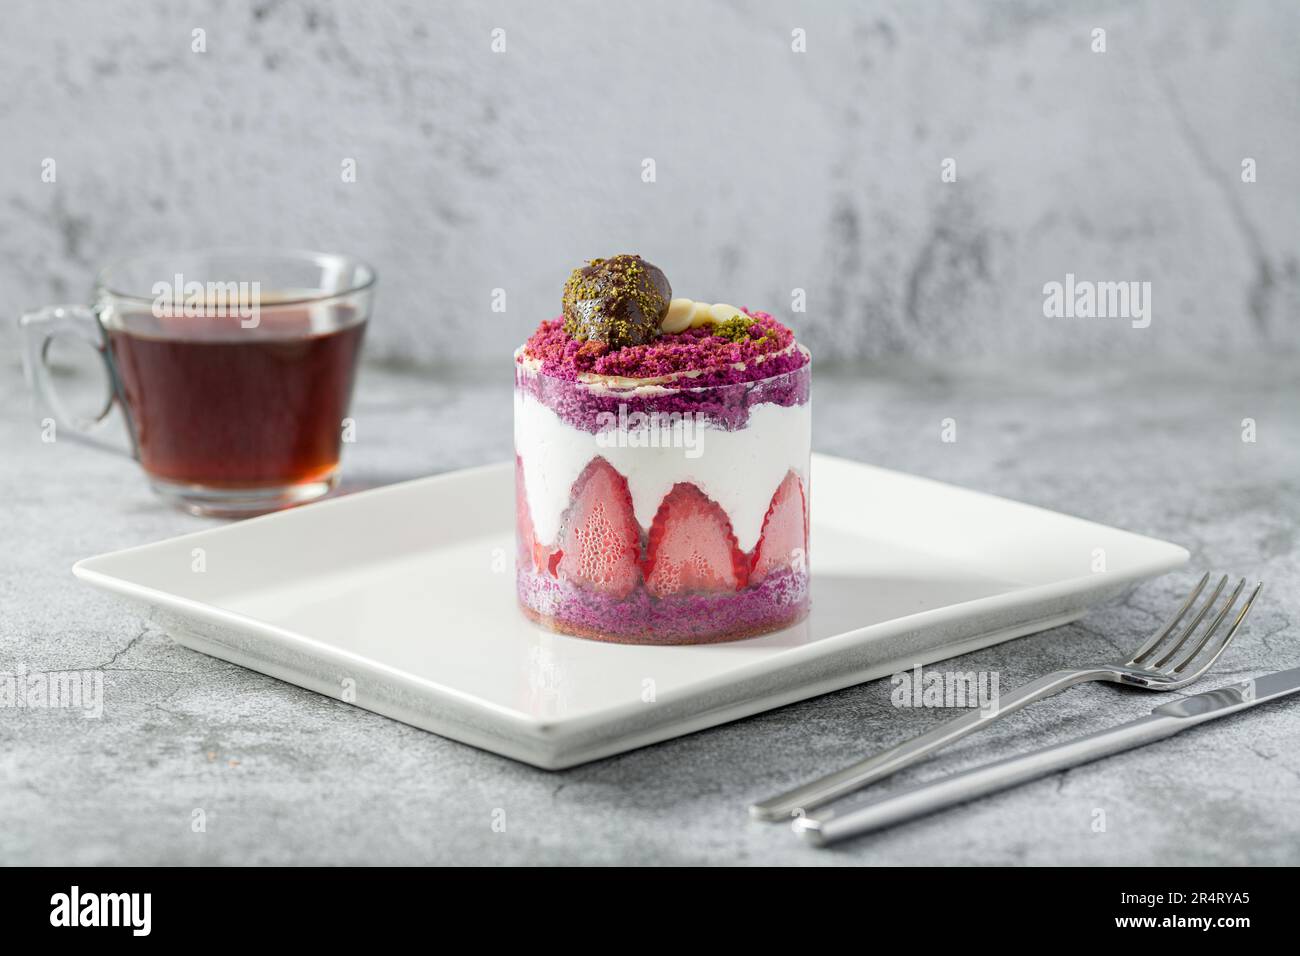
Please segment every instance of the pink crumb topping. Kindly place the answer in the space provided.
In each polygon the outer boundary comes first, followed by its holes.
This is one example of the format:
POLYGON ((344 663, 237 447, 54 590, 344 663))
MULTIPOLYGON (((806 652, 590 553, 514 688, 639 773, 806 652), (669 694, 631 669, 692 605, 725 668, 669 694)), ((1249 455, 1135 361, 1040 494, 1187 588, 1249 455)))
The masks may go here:
POLYGON ((800 350, 778 356, 795 342, 794 333, 768 313, 744 310, 754 321, 739 341, 714 334, 710 325, 665 335, 647 344, 612 349, 602 342, 574 340, 562 327, 562 318, 543 321, 525 344, 524 354, 541 362, 541 370, 544 375, 571 381, 584 373, 642 379, 687 372, 705 373, 694 384, 730 384, 787 372, 805 365, 808 357, 800 350))

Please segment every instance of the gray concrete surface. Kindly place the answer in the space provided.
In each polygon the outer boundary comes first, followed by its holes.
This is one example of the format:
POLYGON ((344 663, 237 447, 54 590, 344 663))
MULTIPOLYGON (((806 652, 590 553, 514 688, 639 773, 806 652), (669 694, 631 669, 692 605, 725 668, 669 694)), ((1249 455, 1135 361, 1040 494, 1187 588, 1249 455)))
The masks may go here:
MULTIPOLYGON (((269 0, 205 3, 164 0, 6 3, 0 41, 0 302, 11 311, 85 296, 95 267, 131 252, 250 242, 349 251, 379 263, 381 317, 370 338, 371 355, 424 364, 488 358, 557 309, 563 277, 585 257, 636 250, 662 266, 682 296, 760 307, 789 319, 794 288, 805 289, 808 310, 792 317, 823 357, 1056 355, 1154 357, 1227 349, 1295 348, 1300 289, 1300 114, 1300 6, 1289 0, 1150 2, 781 2, 569 0, 560 3, 269 0), (1135 332, 1122 320, 1044 321, 1041 288, 1069 273, 1094 281, 1151 281, 1152 326, 1135 332), (1242 159, 1257 161, 1257 182, 1241 182, 1242 159), (356 159, 357 182, 342 182, 341 162, 356 159), (956 160, 957 181, 940 181, 943 159, 956 160), (507 290, 505 314, 490 310, 495 288, 507 290), (1106 29, 1106 52, 1092 52, 1094 29, 1106 29), (806 31, 806 53, 791 50, 794 29, 806 31), (491 51, 493 29, 505 30, 505 52, 491 51), (656 181, 642 182, 644 159, 656 160, 656 181), (56 161, 56 182, 41 180, 44 160, 56 161), (193 52, 193 30, 205 30, 206 52, 193 52)), ((0 322, 0 352, 14 348, 13 327, 0 322)))
MULTIPOLYGON (((106 676, 104 716, 87 721, 71 711, 0 708, 0 863, 107 864, 358 863, 831 864, 1298 864, 1300 852, 1300 702, 1279 703, 824 853, 803 847, 786 829, 749 822, 745 802, 925 729, 948 713, 893 708, 888 681, 875 682, 562 773, 542 772, 408 727, 176 646, 137 611, 75 581, 68 569, 80 557, 205 527, 212 522, 175 513, 152 497, 134 464, 66 441, 43 445, 18 377, 6 368, 0 393, 0 670, 102 669, 106 676), (193 832, 194 811, 202 809, 207 830, 193 832), (492 828, 497 809, 505 810, 505 832, 492 828)), ((1201 569, 1221 569, 1265 579, 1268 589, 1243 635, 1222 661, 1209 686, 1299 664, 1300 372, 1290 360, 1259 359, 1177 368, 996 365, 953 373, 905 363, 819 377, 814 398, 816 448, 985 490, 1180 542, 1194 554, 1190 570, 1151 582, 1073 625, 969 655, 953 667, 998 671, 1004 688, 1061 666, 1111 655, 1150 631, 1201 569), (956 419, 958 441, 940 442, 940 421, 956 419), (1258 441, 1241 442, 1241 421, 1255 419, 1258 441)), ((369 368, 362 377, 356 411, 358 441, 347 450, 347 487, 353 490, 510 455, 509 381, 502 369, 458 378, 369 368)), ((966 741, 936 763, 904 773, 888 787, 1137 716, 1156 704, 1153 696, 1088 685, 1010 718, 988 738, 966 741)))

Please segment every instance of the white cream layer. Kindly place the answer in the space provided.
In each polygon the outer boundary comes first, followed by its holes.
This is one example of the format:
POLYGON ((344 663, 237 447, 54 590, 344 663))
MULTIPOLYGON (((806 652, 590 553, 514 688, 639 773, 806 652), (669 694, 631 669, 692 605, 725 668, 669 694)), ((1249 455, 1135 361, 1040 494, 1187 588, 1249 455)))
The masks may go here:
POLYGON ((719 505, 729 517, 740 548, 748 552, 756 545, 771 497, 791 469, 806 483, 811 433, 810 402, 788 408, 765 402, 751 408, 747 426, 737 431, 725 431, 706 422, 654 427, 649 423, 614 436, 607 433, 603 445, 593 433, 572 427, 526 391, 516 389, 514 416, 516 454, 522 459, 527 501, 538 540, 546 545, 554 544, 573 483, 594 456, 604 456, 616 470, 627 478, 637 522, 648 530, 662 500, 676 482, 691 481, 719 505), (694 443, 699 456, 689 458, 687 445, 694 443))

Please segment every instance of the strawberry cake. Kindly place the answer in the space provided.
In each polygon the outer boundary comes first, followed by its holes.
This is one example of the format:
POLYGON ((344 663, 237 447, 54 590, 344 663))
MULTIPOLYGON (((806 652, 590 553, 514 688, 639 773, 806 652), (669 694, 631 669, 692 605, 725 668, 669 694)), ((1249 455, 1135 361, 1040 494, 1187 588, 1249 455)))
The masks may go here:
POLYGON ((663 272, 637 255, 619 255, 577 268, 564 287, 562 316, 542 322, 515 356, 517 591, 523 612, 541 625, 563 633, 610 642, 680 644, 727 641, 766 633, 799 622, 808 610, 808 466, 810 446, 810 356, 789 328, 763 312, 675 297, 663 272))

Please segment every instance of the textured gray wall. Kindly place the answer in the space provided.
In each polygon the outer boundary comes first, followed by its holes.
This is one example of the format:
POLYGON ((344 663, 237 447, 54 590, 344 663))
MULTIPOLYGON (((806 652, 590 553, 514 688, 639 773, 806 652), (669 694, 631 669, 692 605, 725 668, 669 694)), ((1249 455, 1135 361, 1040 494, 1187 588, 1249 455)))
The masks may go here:
MULTIPOLYGON (((8 309, 83 297, 96 264, 132 251, 248 241, 353 251, 380 267, 381 289, 370 358, 426 363, 501 358, 540 318, 555 314, 566 272, 586 256, 636 250, 664 267, 679 294, 765 307, 797 324, 822 358, 911 354, 936 358, 1036 354, 1146 358, 1295 345, 1300 283, 1300 3, 876 3, 602 2, 482 4, 73 2, 6 3, 0 45, 0 291, 8 309), (1133 330, 1125 319, 1045 319, 1041 287, 1070 271, 1084 279, 1152 282, 1152 326, 1133 330), (806 289, 807 314, 790 316, 792 288, 806 289), (357 159, 359 182, 341 182, 343 158, 357 159), (1258 182, 1241 182, 1242 158, 1258 161, 1258 182), (507 289, 507 313, 490 311, 493 288, 507 289), (957 159, 957 182, 940 182, 943 158, 957 159), (207 30, 207 53, 191 52, 193 28, 207 30), (40 181, 43 158, 57 160, 57 182, 40 181), (806 30, 807 53, 791 52, 792 29, 806 30), (1091 52, 1093 28, 1106 29, 1107 52, 1091 52), (643 158, 656 160, 657 182, 641 182, 643 158), (489 49, 494 27, 506 30, 506 52, 489 49)), ((6 321, 0 343, 12 368, 15 331, 6 321)))

